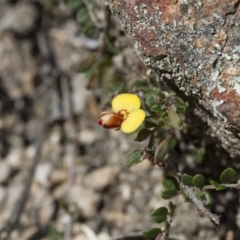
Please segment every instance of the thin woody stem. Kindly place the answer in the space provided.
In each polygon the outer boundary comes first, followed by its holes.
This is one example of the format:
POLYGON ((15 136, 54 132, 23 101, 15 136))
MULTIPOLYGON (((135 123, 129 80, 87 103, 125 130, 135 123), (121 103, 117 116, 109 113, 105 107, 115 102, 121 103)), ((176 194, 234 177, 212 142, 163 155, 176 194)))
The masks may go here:
MULTIPOLYGON (((227 188, 233 188, 240 189, 240 183, 236 183, 238 184, 220 184, 226 187, 227 188)), ((207 185, 202 188, 203 190, 207 190, 216 189, 213 185, 207 185)))
POLYGON ((205 207, 203 201, 198 198, 197 197, 195 194, 194 189, 195 188, 191 187, 183 185, 183 189, 184 189, 187 195, 193 203, 197 206, 198 212, 200 217, 206 217, 210 219, 213 224, 216 228, 217 229, 219 229, 220 217, 220 215, 215 214, 211 213, 211 211, 205 207))

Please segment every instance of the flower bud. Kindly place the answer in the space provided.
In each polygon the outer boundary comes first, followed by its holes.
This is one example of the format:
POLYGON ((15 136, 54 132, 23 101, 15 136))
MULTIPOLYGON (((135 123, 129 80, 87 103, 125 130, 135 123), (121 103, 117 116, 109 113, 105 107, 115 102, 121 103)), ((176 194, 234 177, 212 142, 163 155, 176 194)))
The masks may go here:
POLYGON ((172 135, 168 135, 158 146, 155 152, 154 161, 155 164, 157 164, 164 159, 164 158, 167 154, 170 149, 171 145, 170 142, 171 144, 172 135))
POLYGON ((168 122, 170 126, 176 129, 181 130, 182 128, 182 121, 179 115, 174 111, 173 111, 171 107, 168 107, 168 122))
POLYGON ((122 119, 121 115, 115 113, 109 112, 105 112, 105 114, 104 112, 99 120, 98 119, 98 124, 102 125, 104 128, 111 129, 119 128, 121 125, 123 121, 123 117, 122 119))

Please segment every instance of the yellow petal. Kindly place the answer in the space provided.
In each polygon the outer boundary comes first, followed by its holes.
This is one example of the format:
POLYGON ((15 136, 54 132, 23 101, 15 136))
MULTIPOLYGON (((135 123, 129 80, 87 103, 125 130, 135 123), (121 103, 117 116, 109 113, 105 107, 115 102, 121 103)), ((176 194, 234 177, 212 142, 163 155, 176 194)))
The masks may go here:
POLYGON ((131 112, 128 116, 126 120, 124 120, 121 126, 121 130, 125 133, 130 133, 136 130, 141 124, 144 121, 145 117, 145 113, 142 109, 138 109, 138 110, 131 112))
POLYGON ((129 113, 136 110, 140 108, 141 104, 139 97, 137 95, 133 94, 124 93, 124 94, 117 95, 112 101, 112 106, 113 110, 117 113, 121 110, 125 110, 129 113))

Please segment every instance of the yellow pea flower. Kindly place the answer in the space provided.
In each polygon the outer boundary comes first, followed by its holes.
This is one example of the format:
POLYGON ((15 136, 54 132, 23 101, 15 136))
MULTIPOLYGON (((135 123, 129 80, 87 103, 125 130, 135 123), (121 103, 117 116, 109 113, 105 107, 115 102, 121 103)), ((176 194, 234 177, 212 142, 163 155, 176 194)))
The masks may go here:
POLYGON ((112 101, 112 106, 113 112, 105 112, 101 113, 101 117, 98 122, 101 125, 105 128, 110 129, 114 129, 119 128, 125 133, 130 133, 136 130, 141 124, 144 121, 145 117, 145 112, 141 109, 140 108, 141 104, 140 100, 138 96, 134 94, 122 93, 124 94, 117 95, 112 101))

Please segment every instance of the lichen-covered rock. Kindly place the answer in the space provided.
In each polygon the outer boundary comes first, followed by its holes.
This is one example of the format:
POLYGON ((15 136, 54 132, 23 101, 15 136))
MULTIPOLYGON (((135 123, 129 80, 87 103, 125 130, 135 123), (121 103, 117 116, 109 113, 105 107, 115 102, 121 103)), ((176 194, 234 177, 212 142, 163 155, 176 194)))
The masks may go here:
POLYGON ((180 91, 193 103, 196 115, 200 117, 203 121, 207 122, 211 129, 212 135, 220 139, 224 147, 229 151, 232 156, 240 155, 240 49, 240 39, 239 35, 240 25, 240 12, 239 1, 235 0, 225 1, 218 0, 214 1, 204 0, 199 1, 191 0, 187 1, 165 0, 114 0, 109 2, 110 8, 119 21, 124 30, 132 36, 141 58, 147 66, 155 70, 162 80, 176 87, 180 91))

